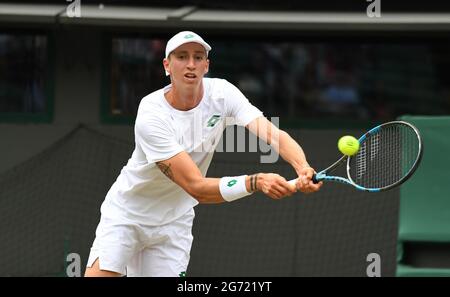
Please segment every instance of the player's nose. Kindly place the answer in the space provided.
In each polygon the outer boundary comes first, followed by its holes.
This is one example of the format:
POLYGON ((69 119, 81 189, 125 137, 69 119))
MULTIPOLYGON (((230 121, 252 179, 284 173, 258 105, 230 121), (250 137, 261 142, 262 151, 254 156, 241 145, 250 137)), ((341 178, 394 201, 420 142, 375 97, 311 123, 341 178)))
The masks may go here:
POLYGON ((187 67, 190 69, 195 69, 195 61, 194 57, 190 57, 188 60, 187 67))

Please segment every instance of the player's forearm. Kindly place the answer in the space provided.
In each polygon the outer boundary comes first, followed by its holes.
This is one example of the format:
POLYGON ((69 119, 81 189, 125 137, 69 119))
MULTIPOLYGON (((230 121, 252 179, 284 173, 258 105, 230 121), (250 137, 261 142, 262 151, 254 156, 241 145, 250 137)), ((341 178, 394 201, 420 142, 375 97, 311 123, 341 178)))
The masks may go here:
MULTIPOLYGON (((202 178, 192 183, 191 184, 188 189, 189 194, 199 201, 199 203, 210 204, 226 202, 222 196, 220 189, 220 178, 202 178)), ((256 175, 252 175, 254 176, 247 175, 245 179, 245 187, 248 192, 253 192, 257 191, 256 175)))
POLYGON ((221 203, 226 201, 222 198, 219 187, 220 178, 202 178, 197 181, 192 183, 187 189, 190 195, 199 201, 199 203, 221 203))
POLYGON ((304 152, 300 145, 287 133, 281 130, 280 129, 278 140, 279 141, 272 146, 278 148, 278 152, 283 159, 287 162, 292 165, 297 172, 301 169, 305 167, 310 167, 309 163, 308 163, 304 152))
MULTIPOLYGON (((244 175, 232 177, 214 178, 205 178, 202 174, 199 169, 186 152, 182 152, 169 159, 162 161, 156 162, 156 164, 163 174, 201 203, 220 203, 226 201, 233 201, 246 196, 255 191, 250 184, 251 178, 244 175)), ((256 187, 256 180, 253 184, 254 188, 256 187)))
POLYGON ((302 149, 295 140, 294 140, 285 132, 279 129, 265 118, 264 117, 260 117, 248 123, 247 128, 253 133, 268 144, 279 153, 283 159, 289 163, 294 167, 297 172, 303 168, 309 166, 304 153, 302 149))

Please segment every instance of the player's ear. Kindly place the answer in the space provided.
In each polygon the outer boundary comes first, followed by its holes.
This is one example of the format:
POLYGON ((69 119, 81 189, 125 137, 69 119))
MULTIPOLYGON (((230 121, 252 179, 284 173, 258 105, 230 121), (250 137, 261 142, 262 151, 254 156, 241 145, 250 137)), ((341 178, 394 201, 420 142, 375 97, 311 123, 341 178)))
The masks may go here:
POLYGON ((207 74, 209 70, 209 64, 210 60, 208 58, 206 61, 207 65, 205 69, 204 75, 205 74, 207 74))
POLYGON ((166 72, 170 73, 169 63, 170 63, 169 59, 165 58, 163 60, 163 66, 166 72))

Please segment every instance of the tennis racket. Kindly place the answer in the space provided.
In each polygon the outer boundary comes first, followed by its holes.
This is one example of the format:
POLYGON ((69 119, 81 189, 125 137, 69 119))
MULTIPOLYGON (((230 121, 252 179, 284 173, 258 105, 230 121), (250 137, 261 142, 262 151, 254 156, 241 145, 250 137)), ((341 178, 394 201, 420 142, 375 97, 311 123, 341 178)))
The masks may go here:
MULTIPOLYGON (((353 156, 343 156, 329 167, 319 172, 313 176, 313 182, 328 181, 339 182, 353 186, 359 190, 371 192, 377 192, 391 189, 400 185, 410 178, 420 163, 423 152, 423 143, 419 132, 417 128, 411 124, 403 121, 392 121, 375 127, 368 131, 358 139, 360 146, 359 151, 353 156), (332 175, 333 171, 340 167, 346 163, 346 177, 332 175)), ((297 179, 288 182, 295 184, 297 179)))

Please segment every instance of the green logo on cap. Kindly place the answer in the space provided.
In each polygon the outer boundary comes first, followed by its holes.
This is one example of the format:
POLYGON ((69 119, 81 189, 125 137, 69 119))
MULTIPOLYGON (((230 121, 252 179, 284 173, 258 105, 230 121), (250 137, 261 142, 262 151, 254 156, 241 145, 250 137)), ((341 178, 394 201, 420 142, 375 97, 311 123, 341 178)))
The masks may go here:
POLYGON ((238 182, 236 181, 238 180, 234 179, 230 181, 229 181, 227 185, 229 187, 235 186, 234 185, 238 182))
POLYGON ((194 37, 194 35, 192 34, 188 34, 184 36, 185 39, 189 39, 194 37))

